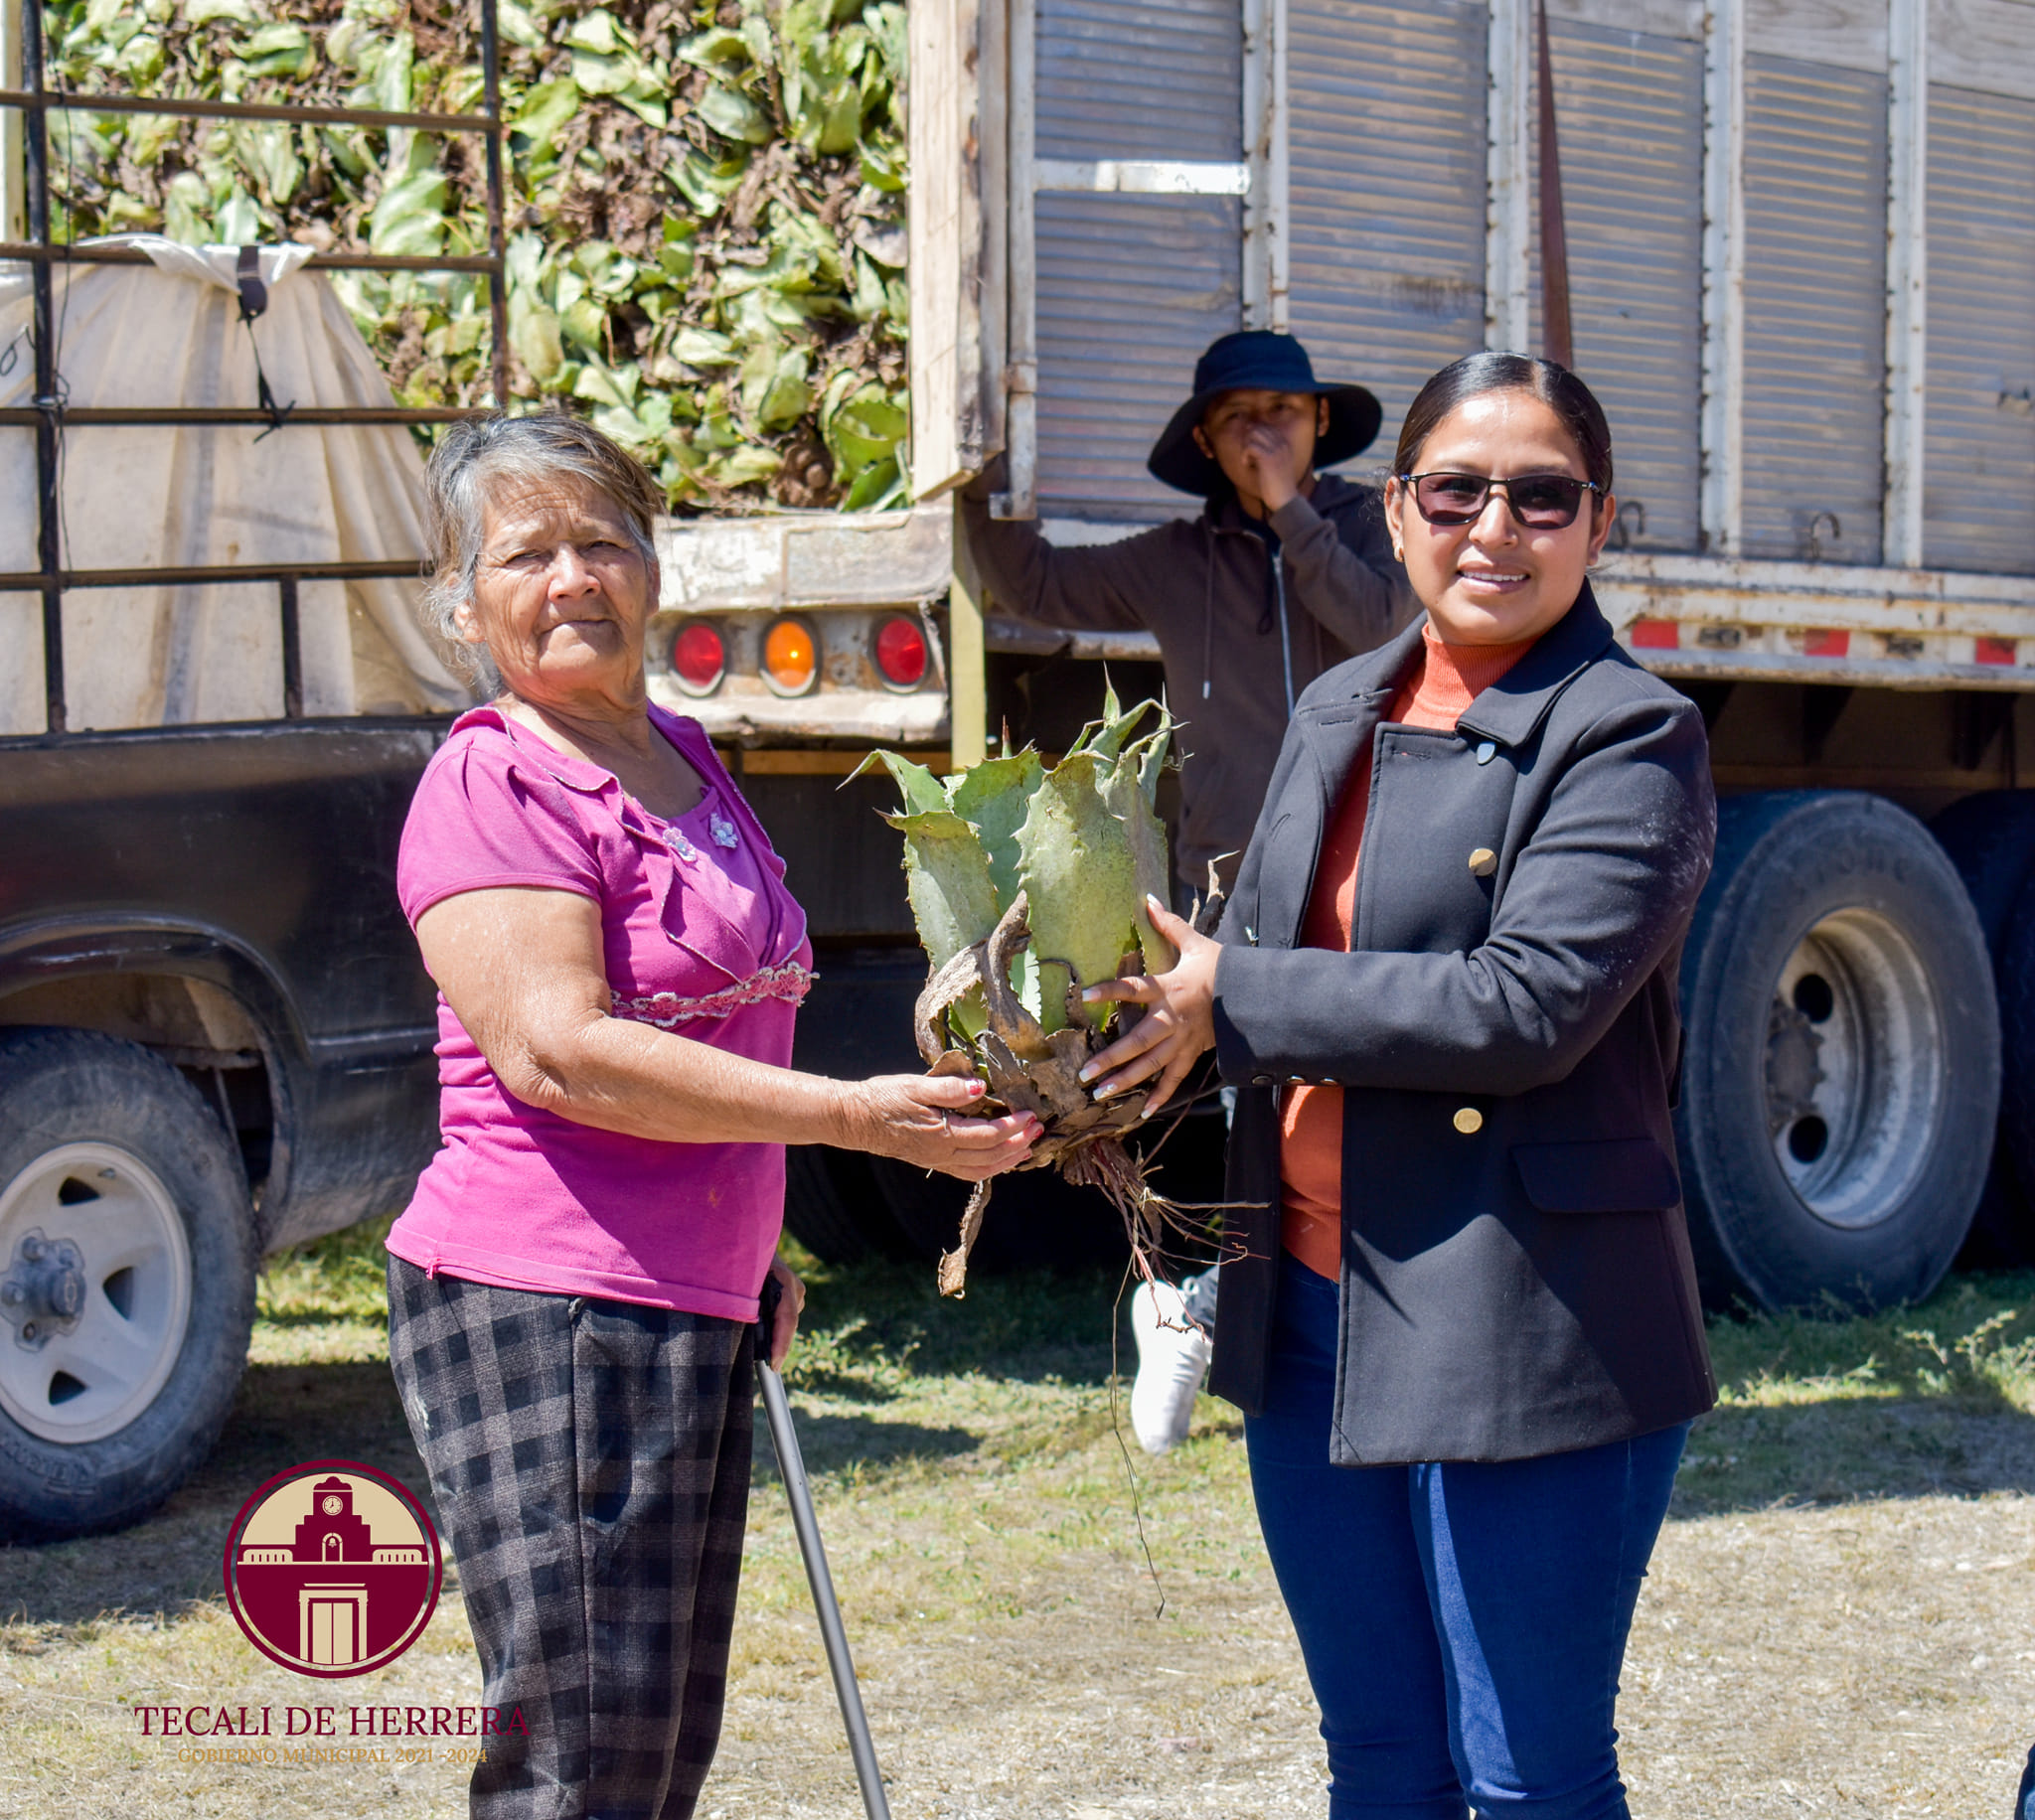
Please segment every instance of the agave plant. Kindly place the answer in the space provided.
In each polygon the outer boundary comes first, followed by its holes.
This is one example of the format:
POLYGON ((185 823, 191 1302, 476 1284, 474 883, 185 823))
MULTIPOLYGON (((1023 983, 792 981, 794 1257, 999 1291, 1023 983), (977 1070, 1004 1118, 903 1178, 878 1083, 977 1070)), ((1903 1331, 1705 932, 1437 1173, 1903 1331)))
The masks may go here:
MULTIPOLYGON (((1083 988, 1104 979, 1170 970, 1177 955, 1145 913, 1145 896, 1168 896, 1167 837, 1155 804, 1174 726, 1163 702, 1147 701, 1123 712, 1112 689, 1099 720, 1049 769, 1033 749, 1003 753, 945 780, 893 752, 873 752, 901 789, 903 808, 885 819, 904 836, 908 896, 931 969, 914 1013, 920 1054, 935 1073, 979 1075, 999 1110, 1029 1110, 1045 1129, 1024 1167, 1056 1166, 1069 1181, 1100 1188, 1122 1213, 1141 1274, 1152 1275, 1167 1220, 1179 1211, 1153 1191, 1125 1137, 1143 1121, 1147 1095, 1138 1090, 1098 1103, 1078 1079, 1080 1069, 1141 1013, 1136 1006, 1082 1002, 1083 988)), ((940 1261, 941 1291, 958 1295, 991 1193, 985 1181, 967 1203, 957 1246, 940 1261)))

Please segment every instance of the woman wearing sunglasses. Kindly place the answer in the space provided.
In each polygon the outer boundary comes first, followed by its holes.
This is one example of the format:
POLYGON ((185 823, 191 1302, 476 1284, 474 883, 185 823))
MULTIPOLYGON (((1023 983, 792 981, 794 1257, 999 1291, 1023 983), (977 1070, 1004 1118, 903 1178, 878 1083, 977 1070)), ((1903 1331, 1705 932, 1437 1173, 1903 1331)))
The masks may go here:
POLYGON ((1711 856, 1716 818, 1699 712, 1619 649, 1585 575, 1615 518, 1610 435, 1595 397, 1559 366, 1483 353, 1431 379, 1408 412, 1386 501, 1391 536, 1427 618, 1391 644, 1327 673, 1301 698, 1216 944, 1153 908, 1182 957, 1173 973, 1093 988, 1150 1010, 1093 1068, 1099 1096, 1155 1080, 1162 1100, 1207 1047, 1241 1090, 1228 1163, 1244 1256, 1226 1264, 1210 1388, 1242 1407, 1258 1514, 1325 1719, 1331 1819, 1460 1820, 1469 1812, 1581 1820, 1626 1816, 1613 1713, 1627 1631, 1691 1421, 1715 1400, 1674 1162, 1669 1109, 1678 1050, 1676 962, 1711 856))

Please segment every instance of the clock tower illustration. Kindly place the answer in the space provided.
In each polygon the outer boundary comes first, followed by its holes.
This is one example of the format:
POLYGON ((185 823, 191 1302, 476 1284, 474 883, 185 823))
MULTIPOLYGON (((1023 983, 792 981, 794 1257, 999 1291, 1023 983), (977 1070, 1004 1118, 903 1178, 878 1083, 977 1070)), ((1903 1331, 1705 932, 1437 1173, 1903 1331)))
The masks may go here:
POLYGON ((302 1463, 268 1481, 244 1504, 230 1533, 225 1562, 226 1591, 235 1617, 251 1643, 271 1659, 301 1674, 337 1678, 365 1673, 394 1661, 421 1633, 435 1606, 442 1583, 442 1557, 436 1533, 422 1507, 400 1482, 357 1462, 327 1460, 302 1463))

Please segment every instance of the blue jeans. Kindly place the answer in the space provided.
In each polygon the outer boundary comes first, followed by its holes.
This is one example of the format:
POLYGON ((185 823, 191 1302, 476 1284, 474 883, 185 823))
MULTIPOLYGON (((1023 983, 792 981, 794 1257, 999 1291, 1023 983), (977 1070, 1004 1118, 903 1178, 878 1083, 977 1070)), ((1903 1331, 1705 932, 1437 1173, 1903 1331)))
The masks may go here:
POLYGON ((1329 1464, 1337 1318, 1337 1287, 1285 1257, 1265 1412, 1244 1424, 1254 1492, 1269 1552, 1321 1709, 1330 1764, 1330 1820, 1463 1820, 1470 1811, 1510 1820, 1627 1820, 1613 1722, 1620 1668, 1642 1579, 1667 1505, 1688 1429, 1685 1424, 1629 1441, 1525 1460, 1347 1468, 1329 1464))
POLYGON ((1219 1290, 1219 1263, 1197 1275, 1183 1279, 1178 1287, 1182 1289, 1185 1315, 1206 1333, 1212 1335, 1216 1314, 1219 1290))

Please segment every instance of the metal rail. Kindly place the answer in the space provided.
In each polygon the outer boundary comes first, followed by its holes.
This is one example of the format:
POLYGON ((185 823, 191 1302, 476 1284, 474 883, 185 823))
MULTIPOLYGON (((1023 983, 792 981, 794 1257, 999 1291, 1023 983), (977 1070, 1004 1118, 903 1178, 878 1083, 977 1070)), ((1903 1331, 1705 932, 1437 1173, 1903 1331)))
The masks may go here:
POLYGON ((376 127, 401 127, 435 131, 492 133, 497 127, 491 114, 447 114, 206 100, 199 98, 133 96, 70 90, 48 91, 37 86, 24 89, 0 89, 0 105, 35 110, 88 111, 207 118, 275 120, 304 124, 347 124, 376 127))
MULTIPOLYGON (((66 426, 144 425, 273 426, 272 414, 258 407, 203 406, 70 406, 59 403, 55 412, 66 426)), ((370 424, 430 424, 462 420, 475 414, 465 407, 321 407, 301 406, 288 409, 287 423, 297 425, 370 424)), ((0 407, 0 426, 21 426, 39 423, 46 413, 35 406, 0 407)))
POLYGON ((47 116, 55 110, 410 129, 485 136, 488 254, 427 257, 344 251, 314 253, 305 263, 312 269, 481 274, 489 279, 492 384, 496 404, 509 402, 503 157, 496 0, 479 0, 485 107, 480 114, 445 114, 51 90, 46 83, 43 0, 22 0, 21 86, 0 89, 0 109, 17 108, 23 117, 27 240, 0 242, 0 258, 31 265, 35 392, 32 406, 0 408, 0 427, 33 427, 36 439, 38 516, 37 568, 0 574, 0 592, 35 592, 41 595, 47 737, 68 733, 62 600, 70 589, 263 583, 278 589, 285 719, 304 716, 298 587, 305 581, 414 577, 420 562, 389 561, 73 569, 64 565, 60 488, 62 433, 71 426, 306 426, 442 423, 476 414, 463 408, 307 407, 290 410, 283 425, 259 408, 67 406, 57 363, 53 265, 148 263, 146 254, 134 247, 78 245, 51 240, 47 116))
MULTIPOLYGON (((354 253, 314 253, 304 262, 307 269, 337 269, 383 271, 456 272, 493 273, 501 263, 495 255, 442 256, 354 253)), ((89 243, 48 244, 0 241, 0 259, 28 262, 75 264, 151 264, 146 252, 134 246, 89 243)))

